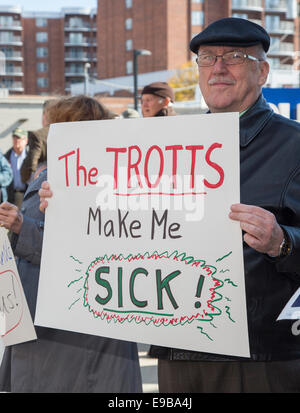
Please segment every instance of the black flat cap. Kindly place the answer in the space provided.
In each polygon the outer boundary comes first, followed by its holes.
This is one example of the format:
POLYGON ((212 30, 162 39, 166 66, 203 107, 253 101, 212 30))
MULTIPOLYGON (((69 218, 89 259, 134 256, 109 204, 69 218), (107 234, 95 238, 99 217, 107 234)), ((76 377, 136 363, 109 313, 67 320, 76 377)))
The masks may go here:
POLYGON ((266 53, 268 51, 270 44, 270 37, 263 27, 245 19, 237 18, 223 18, 212 23, 208 26, 200 33, 191 40, 190 45, 190 50, 196 54, 197 54, 200 45, 220 45, 242 47, 249 47, 261 43, 266 53))
POLYGON ((158 96, 164 98, 169 97, 173 103, 175 101, 175 97, 173 89, 165 82, 154 82, 150 84, 145 86, 142 91, 141 95, 146 94, 150 94, 158 96))

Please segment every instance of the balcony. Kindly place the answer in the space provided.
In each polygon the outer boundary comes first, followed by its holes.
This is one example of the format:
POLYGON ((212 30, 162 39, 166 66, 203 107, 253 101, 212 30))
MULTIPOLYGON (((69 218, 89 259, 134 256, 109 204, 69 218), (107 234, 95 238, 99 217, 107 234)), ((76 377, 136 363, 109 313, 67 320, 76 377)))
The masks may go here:
POLYGON ((12 36, 8 37, 0 36, 0 45, 7 45, 22 46, 23 44, 21 36, 12 36))
POLYGON ((83 69, 66 68, 65 71, 65 76, 68 77, 83 77, 85 76, 84 69, 82 68, 83 69))
POLYGON ((289 34, 293 35, 294 33, 294 23, 290 21, 280 21, 280 23, 278 24, 274 24, 273 26, 269 25, 266 26, 266 30, 271 34, 280 34, 284 35, 285 34, 289 34))
POLYGON ((287 0, 266 0, 265 5, 265 11, 268 12, 287 12, 288 4, 287 5, 287 0))
POLYGON ((65 46, 75 47, 77 46, 84 47, 88 47, 92 46, 91 40, 89 38, 75 39, 65 38, 64 43, 65 46))
POLYGON ((257 11, 261 12, 263 11, 262 0, 232 0, 232 9, 235 11, 239 10, 240 11, 257 11))
POLYGON ((9 54, 4 53, 5 55, 6 62, 7 61, 23 61, 23 57, 21 53, 19 52, 15 52, 13 53, 7 53, 9 54))
POLYGON ((10 92, 24 92, 24 88, 22 82, 2 82, 0 86, 1 87, 7 88, 9 91, 10 92))
POLYGON ((4 30, 8 31, 9 30, 22 31, 22 26, 21 21, 6 21, 8 22, 2 21, 0 26, 0 30, 4 30))
POLYGON ((16 76, 20 77, 24 76, 24 73, 23 73, 21 68, 6 68, 6 70, 4 74, 1 75, 4 76, 11 76, 9 77, 16 76))
POLYGON ((65 61, 80 61, 85 62, 89 61, 89 54, 87 53, 66 53, 65 56, 65 61))
POLYGON ((277 41, 272 44, 268 53, 268 55, 277 56, 294 56, 295 52, 293 43, 283 42, 277 41))
POLYGON ((86 23, 74 25, 75 24, 66 23, 64 27, 65 31, 83 32, 88 32, 91 30, 91 26, 87 21, 86 23))

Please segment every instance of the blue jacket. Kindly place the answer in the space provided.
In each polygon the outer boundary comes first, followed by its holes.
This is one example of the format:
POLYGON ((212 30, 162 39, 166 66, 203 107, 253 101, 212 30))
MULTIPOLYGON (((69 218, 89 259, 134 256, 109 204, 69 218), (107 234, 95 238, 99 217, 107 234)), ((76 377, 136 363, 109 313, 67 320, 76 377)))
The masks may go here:
POLYGON ((11 167, 9 163, 1 151, 0 152, 0 177, 1 197, 1 202, 7 201, 7 186, 12 182, 13 178, 13 173, 11 167))

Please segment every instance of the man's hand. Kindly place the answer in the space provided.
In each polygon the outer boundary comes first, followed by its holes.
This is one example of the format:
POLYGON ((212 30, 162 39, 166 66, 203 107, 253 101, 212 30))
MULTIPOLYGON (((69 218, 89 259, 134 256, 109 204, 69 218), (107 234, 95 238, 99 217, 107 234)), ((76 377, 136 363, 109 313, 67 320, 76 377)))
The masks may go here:
POLYGON ((40 202, 40 211, 43 212, 44 212, 48 205, 48 203, 47 199, 52 197, 53 194, 50 188, 50 186, 48 182, 46 181, 44 181, 41 186, 41 189, 39 190, 40 202))
POLYGON ((229 213, 229 217, 234 220, 240 221, 240 225, 243 231, 245 231, 244 240, 248 245, 259 252, 268 254, 270 256, 274 257, 279 255, 280 245, 284 238, 284 234, 274 215, 270 212, 262 208, 256 206, 241 204, 235 204, 231 206, 231 212, 229 213))
POLYGON ((19 234, 23 223, 23 216, 18 207, 8 202, 4 202, 0 204, 0 226, 5 228, 17 234, 19 234))

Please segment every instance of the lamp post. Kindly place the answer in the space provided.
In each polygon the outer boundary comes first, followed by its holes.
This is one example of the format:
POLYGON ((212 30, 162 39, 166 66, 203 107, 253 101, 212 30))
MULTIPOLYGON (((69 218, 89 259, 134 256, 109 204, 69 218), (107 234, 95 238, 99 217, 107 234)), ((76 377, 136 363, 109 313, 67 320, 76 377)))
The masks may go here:
POLYGON ((133 67, 134 87, 134 109, 137 110, 138 110, 138 86, 137 82, 138 78, 138 66, 137 59, 138 61, 138 56, 142 55, 144 56, 148 56, 152 54, 151 51, 144 49, 134 49, 133 52, 133 60, 134 64, 133 67))
POLYGON ((89 74, 88 72, 91 66, 91 64, 89 63, 85 63, 84 68, 84 95, 87 95, 88 89, 89 74))

